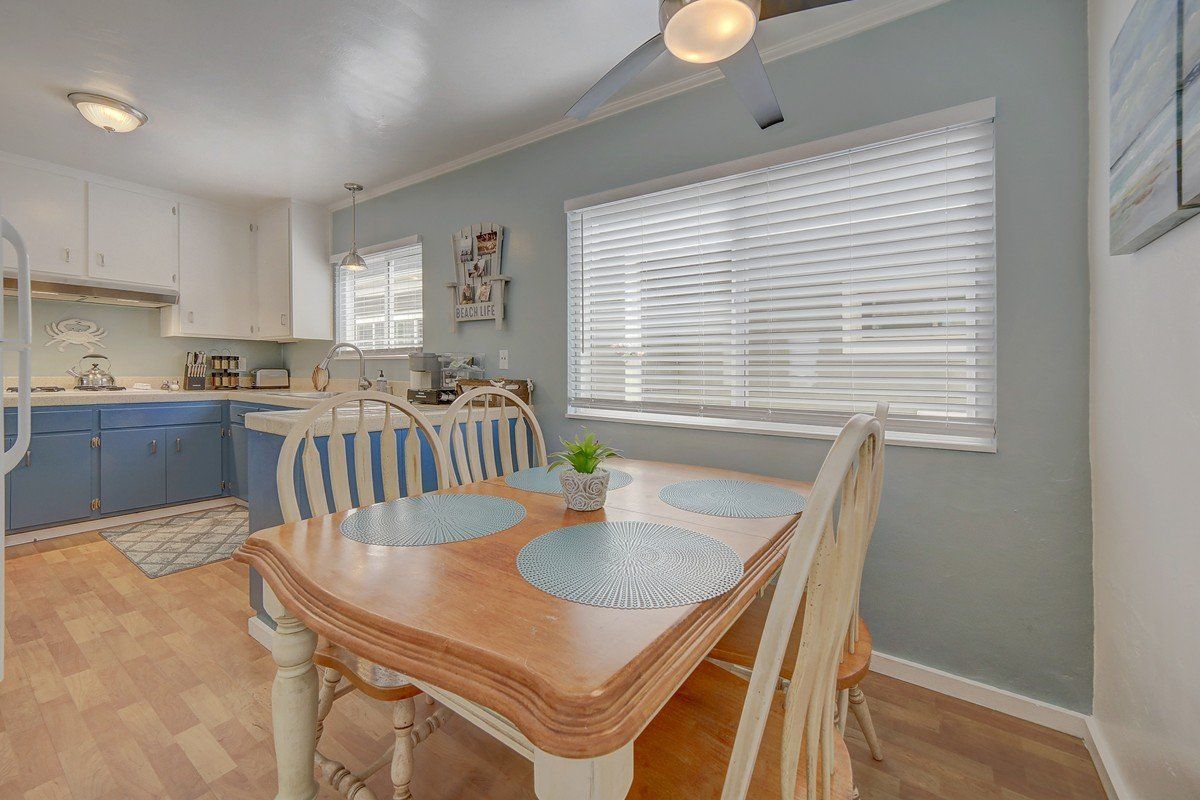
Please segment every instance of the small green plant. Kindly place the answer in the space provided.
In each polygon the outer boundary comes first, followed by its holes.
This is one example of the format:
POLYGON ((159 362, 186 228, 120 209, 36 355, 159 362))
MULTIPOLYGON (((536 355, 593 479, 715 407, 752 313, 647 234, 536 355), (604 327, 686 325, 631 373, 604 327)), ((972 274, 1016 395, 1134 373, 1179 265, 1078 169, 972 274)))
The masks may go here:
POLYGON ((559 441, 565 450, 552 454, 549 471, 565 465, 579 473, 592 475, 606 459, 621 454, 617 450, 598 441, 593 433, 584 428, 582 438, 578 436, 570 442, 560 437, 559 441))

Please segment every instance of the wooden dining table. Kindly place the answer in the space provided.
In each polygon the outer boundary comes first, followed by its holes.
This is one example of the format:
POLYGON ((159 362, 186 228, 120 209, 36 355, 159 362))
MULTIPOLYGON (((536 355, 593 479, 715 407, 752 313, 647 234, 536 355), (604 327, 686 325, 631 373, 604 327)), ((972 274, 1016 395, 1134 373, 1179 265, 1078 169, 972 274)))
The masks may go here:
POLYGON ((340 535, 339 524, 352 511, 335 513, 254 533, 233 556, 260 571, 268 588, 267 607, 277 626, 272 653, 278 666, 272 701, 279 784, 278 800, 312 800, 317 791, 313 768, 318 679, 312 661, 318 635, 406 676, 432 697, 534 762, 534 792, 539 800, 612 800, 625 797, 632 781, 634 740, 742 613, 782 563, 799 515, 751 519, 718 517, 680 510, 661 501, 659 491, 668 484, 705 477, 762 481, 808 493, 810 484, 703 467, 619 458, 609 463, 633 476, 631 485, 610 492, 603 510, 585 513, 568 511, 561 496, 511 489, 501 477, 442 491, 510 498, 525 507, 525 518, 514 527, 489 536, 433 546, 395 547, 362 544, 340 535), (562 527, 601 520, 669 524, 708 535, 732 548, 744 562, 744 576, 734 589, 709 601, 671 608, 626 610, 586 605, 557 598, 528 584, 515 563, 520 549, 535 538, 562 527))

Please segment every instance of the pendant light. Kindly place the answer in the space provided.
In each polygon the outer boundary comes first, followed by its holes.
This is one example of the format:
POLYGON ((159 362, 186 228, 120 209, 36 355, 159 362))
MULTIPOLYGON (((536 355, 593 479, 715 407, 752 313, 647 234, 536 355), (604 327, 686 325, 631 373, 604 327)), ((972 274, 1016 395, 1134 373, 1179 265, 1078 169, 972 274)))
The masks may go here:
POLYGON ((345 183, 344 188, 351 192, 352 200, 352 224, 353 236, 351 249, 341 261, 339 266, 350 271, 362 271, 366 269, 366 262, 358 252, 356 224, 356 194, 363 190, 363 186, 356 183, 345 183))

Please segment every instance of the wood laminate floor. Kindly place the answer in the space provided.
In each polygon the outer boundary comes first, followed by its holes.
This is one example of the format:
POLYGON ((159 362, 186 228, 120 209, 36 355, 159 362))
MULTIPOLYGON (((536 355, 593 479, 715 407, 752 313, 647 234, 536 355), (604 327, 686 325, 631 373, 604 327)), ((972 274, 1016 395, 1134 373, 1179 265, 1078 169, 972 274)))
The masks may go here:
MULTIPOLYGON (((228 560, 151 581, 95 533, 8 549, 6 676, 0 684, 0 798, 31 800, 263 800, 275 795, 268 695, 274 667, 269 654, 247 636, 246 569, 228 560)), ((887 755, 883 763, 872 761, 852 719, 847 736, 863 800, 1100 800, 1105 796, 1083 743, 1068 736, 874 674, 863 684, 887 755)), ((416 800, 532 799, 532 769, 528 763, 459 719, 417 749, 416 800)), ((338 702, 327 726, 325 745, 331 756, 347 760, 375 753, 387 744, 390 727, 388 710, 356 695, 338 702)), ((380 798, 392 796, 384 772, 371 784, 380 798)), ((324 789, 321 798, 337 797, 324 789)))

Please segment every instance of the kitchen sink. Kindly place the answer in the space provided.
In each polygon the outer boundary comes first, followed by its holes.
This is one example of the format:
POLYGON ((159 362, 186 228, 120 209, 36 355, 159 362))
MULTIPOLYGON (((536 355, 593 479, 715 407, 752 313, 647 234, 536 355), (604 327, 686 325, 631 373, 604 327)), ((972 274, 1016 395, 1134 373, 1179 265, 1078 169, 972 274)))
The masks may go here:
POLYGON ((285 390, 277 392, 265 392, 262 394, 271 394, 279 396, 304 398, 313 399, 323 399, 331 397, 338 393, 326 391, 298 391, 285 390))

